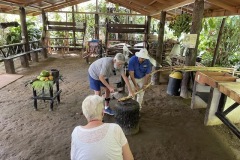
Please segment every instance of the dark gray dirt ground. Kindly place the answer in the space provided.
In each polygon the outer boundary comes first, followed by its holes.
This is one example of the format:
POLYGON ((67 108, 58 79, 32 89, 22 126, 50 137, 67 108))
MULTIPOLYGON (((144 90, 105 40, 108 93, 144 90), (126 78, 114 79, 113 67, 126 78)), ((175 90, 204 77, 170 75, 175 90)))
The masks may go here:
MULTIPOLYGON (((27 69, 23 69, 16 65, 18 74, 24 75, 24 77, 1 89, 0 90, 0 160, 65 160, 70 159, 71 132, 75 126, 87 124, 81 110, 81 101, 88 95, 93 93, 89 88, 87 70, 89 66, 79 55, 62 57, 58 55, 52 55, 46 60, 40 59, 40 63, 31 63, 31 67, 27 69), (38 101, 38 111, 34 111, 33 107, 32 92, 31 88, 23 86, 25 82, 35 77, 43 70, 58 69, 63 77, 64 82, 60 82, 60 88, 62 89, 60 105, 54 104, 54 111, 49 112, 49 102, 38 101)), ((173 97, 166 94, 166 85, 152 86, 146 92, 140 122, 140 132, 135 135, 127 136, 131 149, 136 160, 231 160, 240 159, 240 141, 236 136, 231 133, 227 127, 223 125, 211 127, 203 125, 205 109, 195 110, 190 110, 190 100, 183 99, 180 97, 173 97)), ((106 115, 105 122, 113 122, 114 118, 106 115)), ((4 73, 4 69, 2 64, 0 64, 0 73, 4 73)), ((111 104, 113 107, 116 101, 112 101, 111 104)), ((112 82, 118 78, 115 77, 112 82)))

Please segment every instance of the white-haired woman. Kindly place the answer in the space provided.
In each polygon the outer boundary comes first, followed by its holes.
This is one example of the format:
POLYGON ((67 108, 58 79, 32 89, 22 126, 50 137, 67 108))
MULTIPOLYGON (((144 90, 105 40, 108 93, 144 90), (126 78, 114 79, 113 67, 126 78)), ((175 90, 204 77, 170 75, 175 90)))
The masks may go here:
POLYGON ((123 54, 121 53, 117 53, 114 58, 110 57, 105 57, 97 60, 91 64, 88 70, 89 76, 89 78, 90 88, 95 91, 94 92, 95 95, 101 95, 101 87, 104 87, 105 89, 105 107, 104 112, 110 115, 114 115, 114 113, 109 106, 110 96, 110 92, 114 92, 114 87, 112 87, 109 83, 109 77, 113 75, 115 70, 120 72, 123 79, 128 87, 129 95, 134 96, 134 94, 129 82, 129 81, 125 74, 123 66, 125 62, 125 58, 123 54))
POLYGON ((97 95, 93 95, 86 97, 82 104, 82 111, 88 122, 88 124, 84 126, 76 126, 72 133, 71 152, 71 160, 129 160, 133 160, 133 156, 126 138, 120 126, 114 123, 103 123, 102 121, 104 113, 103 112, 103 98, 97 95))

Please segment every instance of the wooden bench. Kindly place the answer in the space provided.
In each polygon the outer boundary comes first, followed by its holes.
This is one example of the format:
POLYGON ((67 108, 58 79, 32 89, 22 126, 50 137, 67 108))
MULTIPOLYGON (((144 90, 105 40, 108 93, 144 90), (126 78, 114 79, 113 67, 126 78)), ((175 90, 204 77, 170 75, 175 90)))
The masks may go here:
POLYGON ((30 53, 33 62, 38 62, 38 52, 42 51, 42 48, 37 48, 39 49, 30 50, 32 51, 25 52, 18 54, 9 56, 5 58, 2 58, 3 63, 4 62, 6 73, 13 74, 17 73, 15 71, 15 69, 13 59, 20 57, 22 67, 26 68, 29 67, 28 57, 30 53))

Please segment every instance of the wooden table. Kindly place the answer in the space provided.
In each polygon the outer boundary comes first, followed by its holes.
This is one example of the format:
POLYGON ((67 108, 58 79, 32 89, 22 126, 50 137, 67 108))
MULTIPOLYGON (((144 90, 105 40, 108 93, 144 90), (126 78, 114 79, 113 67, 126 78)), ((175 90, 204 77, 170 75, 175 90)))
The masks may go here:
POLYGON ((193 90, 191 106, 192 109, 199 108, 206 108, 206 112, 204 122, 205 125, 215 125, 222 124, 222 120, 221 122, 218 117, 217 118, 215 114, 216 112, 218 107, 220 96, 221 95, 218 89, 218 84, 221 83, 234 82, 236 81, 236 77, 234 77, 231 75, 227 73, 219 72, 196 72, 194 85, 193 90))
POLYGON ((240 138, 240 130, 235 126, 232 123, 240 121, 240 82, 228 82, 226 83, 219 83, 218 86, 218 90, 219 90, 221 94, 218 106, 217 111, 215 114, 224 124, 228 126, 233 133, 239 138, 240 138), (228 96, 232 100, 230 107, 226 108, 226 105, 229 105, 228 98, 228 96))
POLYGON ((61 89, 60 91, 59 84, 59 78, 58 78, 53 82, 53 86, 49 86, 48 91, 49 89, 49 93, 48 95, 45 91, 45 88, 42 88, 42 92, 39 94, 37 94, 37 90, 33 88, 33 97, 32 97, 34 101, 34 107, 36 111, 37 109, 37 100, 50 100, 50 109, 48 110, 53 111, 53 108, 54 100, 57 98, 58 103, 60 103, 60 94, 62 91, 61 89), (53 87, 55 86, 56 88, 55 93, 53 87))

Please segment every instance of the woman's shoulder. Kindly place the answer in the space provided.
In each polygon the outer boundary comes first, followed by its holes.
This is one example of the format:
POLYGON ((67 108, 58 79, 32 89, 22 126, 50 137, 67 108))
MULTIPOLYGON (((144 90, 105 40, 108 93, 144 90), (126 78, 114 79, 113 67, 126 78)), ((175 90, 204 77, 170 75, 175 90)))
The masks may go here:
POLYGON ((73 133, 77 132, 82 129, 80 128, 83 126, 76 126, 73 130, 72 134, 73 133))
POLYGON ((118 130, 122 130, 120 126, 118 124, 114 123, 109 123, 110 129, 111 127, 114 131, 118 130))
POLYGON ((80 128, 80 126, 76 126, 73 130, 71 135, 73 139, 74 136, 75 138, 78 133, 78 129, 79 130, 78 128, 80 128))

